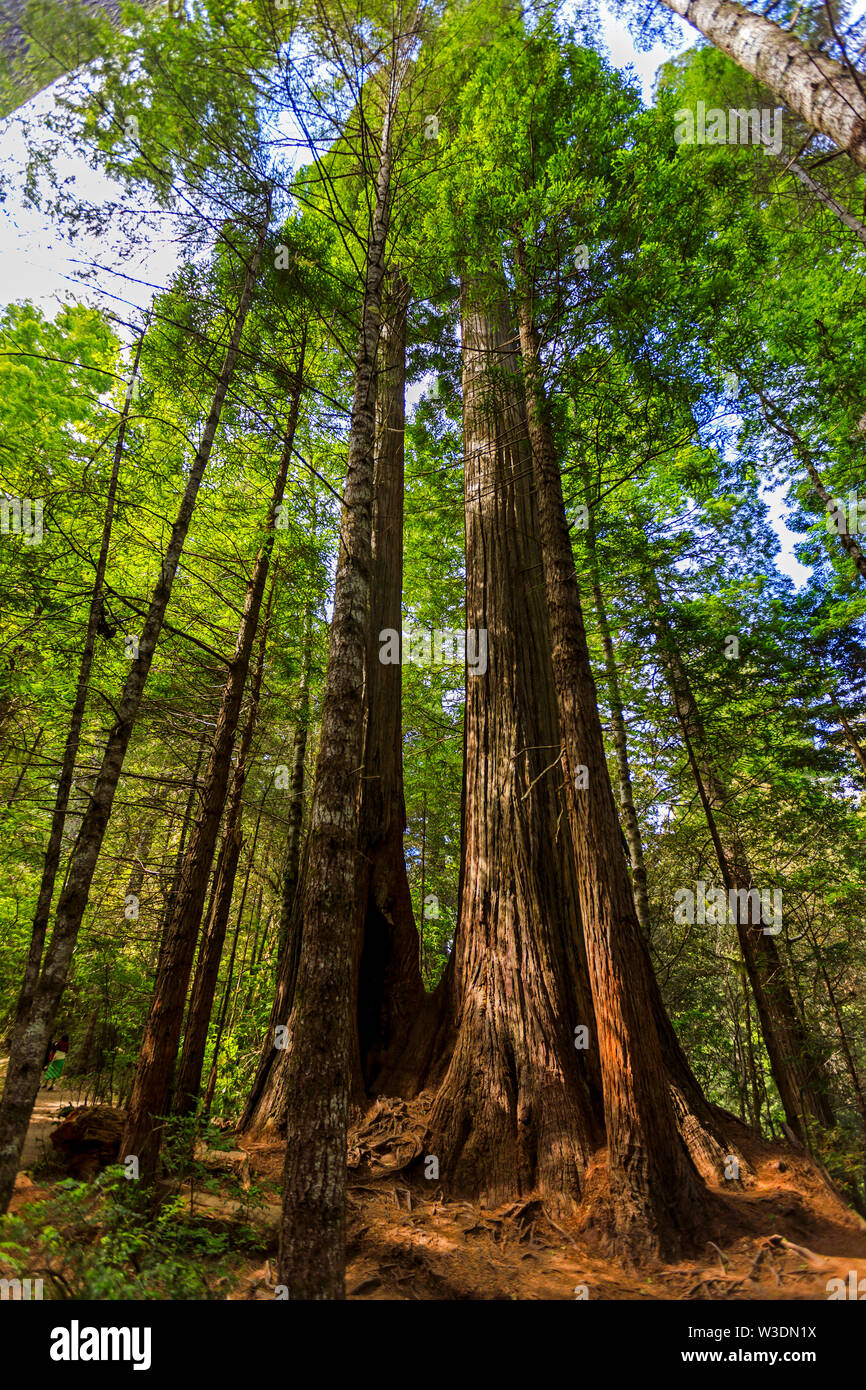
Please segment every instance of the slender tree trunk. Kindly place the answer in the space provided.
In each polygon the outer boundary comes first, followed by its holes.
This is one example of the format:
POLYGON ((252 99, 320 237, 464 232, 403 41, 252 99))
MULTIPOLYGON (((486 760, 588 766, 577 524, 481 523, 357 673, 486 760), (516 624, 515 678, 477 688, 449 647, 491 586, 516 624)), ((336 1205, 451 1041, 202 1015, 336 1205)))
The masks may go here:
POLYGON ((812 192, 819 202, 830 211, 844 225, 850 230, 866 245, 866 226, 856 217, 804 168, 796 160, 790 159, 783 153, 777 157, 786 171, 790 173, 812 192))
POLYGON ((304 638, 301 681, 298 697, 298 714, 294 732, 289 789, 290 793, 284 862, 281 886, 280 911, 278 938, 280 959, 286 949, 300 875, 305 786, 305 769, 309 729, 310 707, 310 676, 312 656, 312 614, 309 603, 305 610, 304 638))
POLYGON ((831 695, 842 728, 848 742, 862 770, 866 775, 866 754, 842 708, 837 694, 831 695))
POLYGON ((276 1027, 288 1025, 293 1002, 301 949, 301 921, 299 885, 303 884, 302 853, 306 753, 309 733, 310 699, 309 683, 312 657, 312 615, 308 604, 305 611, 304 641, 297 721, 294 731, 286 848, 281 888, 276 979, 271 1014, 260 1053, 258 1067, 237 1129, 244 1134, 271 1132, 285 1136, 287 1094, 282 1085, 282 1071, 285 1060, 284 1050, 275 1047, 276 1027))
POLYGON ((609 778, 572 549, 544 388, 540 353, 523 247, 517 246, 522 285, 518 307, 521 346, 527 382, 527 412, 537 496, 554 669, 564 748, 563 757, 567 798, 577 860, 580 901, 595 1011, 605 1105, 609 1177, 617 1248, 628 1258, 659 1254, 673 1259, 699 1242, 705 1228, 705 1194, 679 1131, 653 1014, 649 964, 620 843, 621 833, 609 778))
POLYGON ((303 949, 294 996, 285 1081, 292 1101, 284 1175, 278 1275, 292 1299, 342 1299, 345 1295, 347 1145, 357 880, 358 784, 362 758, 364 675, 368 625, 377 356, 391 183, 391 124, 402 80, 392 69, 379 153, 368 245, 348 445, 348 457, 328 659, 323 696, 320 743, 312 801, 308 860, 299 919, 303 949))
POLYGON ((117 718, 106 745, 98 776, 73 849, 66 881, 57 904, 54 929, 35 990, 29 1017, 14 1055, 10 1059, 0 1111, 0 1212, 6 1211, 39 1084, 43 1056, 65 984, 127 750, 205 469, 211 454, 225 397, 235 369, 241 335, 252 296, 267 227, 248 265, 231 338, 219 376, 201 442, 187 478, 182 501, 144 623, 139 646, 117 708, 117 718))
POLYGON ((455 1040, 450 1062, 431 1113, 427 1152, 438 1159, 441 1180, 451 1192, 496 1203, 534 1192, 567 1209, 579 1196, 587 1163, 604 1140, 593 1008, 583 946, 572 850, 561 792, 561 746, 540 560, 517 344, 504 304, 464 282, 461 292, 466 536, 467 630, 486 643, 486 671, 467 675, 460 915, 455 945, 445 979, 455 1040))
POLYGON ((210 910, 200 945, 174 1093, 173 1112, 180 1115, 193 1113, 198 1099, 206 1044, 241 850, 243 800, 251 746, 256 727, 273 591, 272 585, 259 644, 259 654, 251 686, 247 716, 233 776, 210 910))
POLYGON ((426 856, 427 834, 427 793, 425 788, 423 796, 420 878, 420 898, 421 926, 419 932, 419 964, 423 982, 425 965, 424 958, 424 924, 426 920, 426 856))
POLYGON ((813 956, 823 979, 839 1035, 841 1048, 854 1094, 856 1107, 860 1116, 864 1134, 866 1136, 866 1096, 860 1078, 840 1009, 836 992, 833 987, 827 971, 823 955, 810 927, 806 929, 813 956))
POLYGON ((219 1055, 227 1017, 228 1006, 234 974, 234 969, 240 932, 242 907, 241 907, 233 936, 232 945, 219 1012, 218 1024, 210 1070, 202 1106, 203 1115, 208 1115, 211 1109, 217 1076, 219 1055))
POLYGON ((860 167, 866 169, 866 102, 854 76, 838 61, 806 46, 796 35, 785 31, 765 16, 754 13, 735 0, 663 0, 669 9, 687 20, 713 45, 775 93, 777 97, 815 129, 826 135, 860 167))
POLYGON ((823 1126, 832 1127, 833 1119, 826 1082, 798 1016, 774 935, 767 931, 760 909, 756 913, 751 892, 756 886, 744 847, 727 808, 728 794, 711 756, 702 719, 671 629, 665 616, 655 574, 647 574, 650 611, 657 638, 658 657, 667 677, 684 741, 715 851, 725 891, 749 894, 745 911, 737 898, 736 928, 773 1074, 789 1126, 797 1138, 805 1138, 803 1115, 811 1116, 823 1126))
MULTIPOLYGON (((834 497, 827 489, 819 472, 812 459, 810 450, 800 434, 773 406, 766 396, 758 388, 753 386, 767 419, 788 438, 794 454, 804 466, 817 496, 829 512, 833 510, 834 497)), ((866 581, 866 555, 858 543, 845 527, 835 533, 840 544, 854 564, 861 577, 866 581)))
POLYGON ((193 773, 186 799, 178 844, 174 857, 174 865, 171 883, 165 902, 165 909, 162 915, 156 953, 155 975, 159 973, 183 871, 187 841, 192 823, 199 792, 199 777, 202 763, 208 744, 208 729, 206 724, 200 736, 193 773))
POLYGON ((249 581, 229 675, 223 689, 215 733, 200 795, 201 809, 193 827, 157 973, 150 1011, 144 1032, 121 1152, 138 1157, 140 1182, 149 1183, 156 1173, 161 1133, 159 1118, 168 1113, 173 1071, 181 1033, 186 996, 219 828, 225 807, 231 761, 255 637, 269 570, 277 520, 292 454, 301 394, 302 355, 286 428, 286 432, 267 523, 267 529, 249 581))
POLYGON ((15 1050, 28 1015, 40 968, 61 852, 63 834, 78 752, 99 623, 103 613, 104 578, 107 564, 118 480, 135 381, 137 377, 144 338, 143 331, 137 342, 131 377, 120 419, 108 487, 104 522, 76 690, 57 788, 51 826, 34 917, 30 948, 16 1010, 16 1020, 11 1050, 15 1050))

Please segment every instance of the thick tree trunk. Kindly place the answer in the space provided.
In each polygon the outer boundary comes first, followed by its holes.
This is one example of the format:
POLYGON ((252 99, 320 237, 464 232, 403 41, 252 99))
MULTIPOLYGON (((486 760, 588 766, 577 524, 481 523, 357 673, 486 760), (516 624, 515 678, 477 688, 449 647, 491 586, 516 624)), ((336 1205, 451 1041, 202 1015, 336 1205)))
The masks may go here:
POLYGON ((800 39, 776 25, 772 20, 749 10, 735 0, 663 0, 669 9, 687 20, 712 44, 775 93, 777 97, 815 129, 826 135, 860 167, 866 169, 866 102, 856 80, 839 61, 807 47, 800 39))
MULTIPOLYGON (((805 1138, 803 1116, 809 1116, 828 1128, 834 1123, 827 1083, 799 1017, 775 939, 749 895, 745 911, 737 898, 736 928, 770 1064, 789 1127, 798 1138, 805 1138)), ((726 893, 749 891, 757 888, 740 835, 728 809, 729 796, 721 776, 712 759, 703 722, 677 645, 664 612, 656 576, 648 571, 647 586, 651 617, 656 634, 659 659, 668 681, 682 735, 703 808, 726 893)))
POLYGON ((527 385, 527 412, 537 496, 554 672, 563 739, 566 792, 577 860, 579 893, 595 1012, 605 1108, 609 1177, 617 1249, 629 1259, 653 1254, 674 1258, 700 1240, 705 1227, 705 1193, 678 1128, 654 1017, 649 964, 621 846, 621 833, 609 777, 557 459, 548 414, 525 255, 518 246, 522 285, 518 301, 521 346, 527 385))
POLYGON ((293 448, 301 395, 302 360, 290 407, 284 442, 263 540, 248 585, 229 675, 223 688, 215 733, 200 793, 201 807, 191 833, 178 889, 164 939, 149 1015, 145 1026, 121 1150, 122 1156, 137 1156, 140 1182, 152 1182, 158 1161, 161 1130, 160 1118, 168 1113, 172 1079, 183 1022, 183 1012, 219 827, 225 807, 231 762, 250 661, 268 575, 278 513, 282 501, 293 448))
POLYGON ((136 719, 202 479, 212 451, 225 397, 235 369, 242 330, 248 313, 266 233, 266 227, 247 268, 237 313, 199 448, 188 475, 180 508, 144 623, 139 646, 117 708, 117 718, 107 742, 97 779, 73 849, 68 875, 56 908, 54 929, 33 998, 30 1015, 15 1053, 11 1056, 0 1111, 0 1212, 6 1211, 39 1083, 45 1048, 65 984, 131 734, 136 719))
POLYGON ((303 949, 294 997, 284 1081, 292 1100, 284 1174, 278 1276, 293 1299, 342 1299, 345 1295, 347 1146, 357 879, 358 788, 363 749, 364 682, 371 558, 371 518, 375 437, 376 371, 391 181, 391 123, 402 80, 392 75, 380 146, 368 246, 348 445, 348 460, 327 668, 322 705, 320 745, 311 808, 307 873, 303 883, 299 925, 303 949))
POLYGON ((366 1094, 387 1089, 402 1094, 403 1084, 399 1069, 409 1032, 423 999, 418 942, 405 863, 403 837, 406 822, 402 762, 402 665, 380 662, 380 633, 386 630, 401 632, 402 608, 405 393, 407 313, 410 290, 405 278, 395 271, 387 278, 388 291, 383 315, 377 400, 377 440, 374 476, 370 618, 365 695, 367 714, 359 815, 359 903, 362 915, 356 1008, 360 1081, 366 1094))
POLYGON ((492 305, 465 282, 461 292, 466 527, 467 629, 487 642, 487 672, 467 675, 463 852, 459 926, 446 980, 455 1039, 451 1061, 432 1109, 428 1153, 438 1158, 440 1177, 448 1191, 496 1203, 536 1191, 556 1205, 571 1205, 580 1195, 585 1165, 604 1141, 594 1018, 581 934, 573 858, 561 790, 561 745, 543 589, 519 361, 514 334, 502 301, 492 305))
POLYGON ((200 945, 173 1099, 173 1113, 186 1116, 195 1110, 198 1099, 206 1044, 241 849, 243 800, 251 746, 256 727, 273 588, 266 609, 259 645, 259 654, 251 686, 246 720, 233 775, 210 909, 200 945))
POLYGON ((23 982, 17 1003, 15 1027, 10 1050, 15 1051, 28 1016, 40 968, 61 852, 63 836, 79 745, 99 624, 103 614, 104 582, 112 527, 117 486, 135 380, 137 376, 144 337, 142 332, 137 343, 131 377, 119 423, 107 493, 104 523, 76 690, 57 788, 51 826, 34 917, 30 946, 23 982))

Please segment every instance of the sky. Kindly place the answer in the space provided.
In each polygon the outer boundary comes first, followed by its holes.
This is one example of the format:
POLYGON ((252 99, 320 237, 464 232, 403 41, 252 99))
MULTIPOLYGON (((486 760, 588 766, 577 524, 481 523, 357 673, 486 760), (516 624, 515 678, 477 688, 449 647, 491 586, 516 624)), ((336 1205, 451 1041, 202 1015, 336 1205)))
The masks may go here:
MULTIPOLYGON (((122 262, 122 276, 112 274, 112 267, 120 271, 120 255, 110 236, 83 236, 71 247, 59 225, 44 214, 25 205, 16 173, 24 168, 25 140, 20 124, 13 118, 0 124, 0 164, 8 180, 6 201, 0 208, 0 305, 28 299, 52 315, 64 300, 73 298, 96 302, 125 319, 134 318, 134 306, 143 309, 150 303, 154 291, 165 287, 177 265, 175 250, 169 239, 155 235, 145 251, 122 262), (97 300, 95 288, 83 289, 76 276, 82 266, 95 261, 108 268, 99 275, 100 286, 110 294, 97 300)), ((646 104, 650 104, 656 72, 665 60, 691 46, 699 36, 684 20, 674 19, 680 38, 654 46, 650 52, 638 52, 623 21, 608 4, 601 3, 600 45, 616 68, 630 71, 640 87, 646 104)), ((797 538, 785 528, 784 487, 764 491, 773 527, 781 545, 778 566, 799 588, 810 573, 792 555, 797 538)), ((81 159, 69 157, 61 171, 89 202, 106 200, 113 186, 81 159)), ((25 112, 38 125, 53 108, 53 87, 29 101, 25 112)), ((411 393, 409 404, 414 405, 424 383, 411 393)))

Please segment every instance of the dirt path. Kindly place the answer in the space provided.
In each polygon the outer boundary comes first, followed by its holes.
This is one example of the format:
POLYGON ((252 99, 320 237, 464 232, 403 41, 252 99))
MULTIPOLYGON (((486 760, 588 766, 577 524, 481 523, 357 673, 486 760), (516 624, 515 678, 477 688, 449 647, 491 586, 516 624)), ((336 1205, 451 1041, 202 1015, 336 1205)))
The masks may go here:
MULTIPOLYGON (((82 1092, 75 1090, 60 1090, 46 1091, 42 1086, 37 1097, 24 1145, 19 1171, 26 1170, 35 1164, 42 1156, 44 1148, 48 1143, 50 1133, 59 1121, 61 1111, 70 1105, 80 1104, 82 1092)), ((5 1081, 6 1069, 9 1058, 0 1058, 0 1086, 5 1081)))

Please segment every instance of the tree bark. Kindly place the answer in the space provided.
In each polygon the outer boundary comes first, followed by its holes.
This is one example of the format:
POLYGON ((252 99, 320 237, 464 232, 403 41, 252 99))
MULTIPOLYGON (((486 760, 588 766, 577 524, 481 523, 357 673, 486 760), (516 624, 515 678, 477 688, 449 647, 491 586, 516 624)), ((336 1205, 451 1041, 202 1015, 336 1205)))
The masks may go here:
POLYGON ((7 1208, 38 1087, 45 1047, 64 988, 127 749, 139 708, 205 469, 210 458, 224 402, 235 369, 241 336, 252 296, 267 229, 269 211, 259 241, 247 267, 237 313, 200 444, 188 475, 181 504, 143 627, 138 649, 117 708, 117 718, 106 745, 99 773, 73 849, 67 878, 56 908, 54 929, 35 990, 29 1018, 15 1054, 11 1056, 0 1111, 0 1213, 7 1208))
POLYGON ((418 943, 402 842, 406 823, 402 760, 402 666, 380 662, 380 633, 388 628, 400 633, 402 618, 404 453, 407 312, 411 288, 398 270, 388 275, 381 337, 377 405, 377 438, 374 474, 369 634, 365 687, 366 727, 359 813, 359 899, 361 920, 356 1009, 359 1077, 365 1095, 388 1089, 400 1095, 405 1085, 399 1069, 409 1032, 423 999, 418 943))
POLYGON ((855 78, 836 60, 806 46, 796 35, 785 31, 768 18, 747 9, 735 0, 663 0, 667 7, 693 25, 713 45, 766 86, 793 111, 799 114, 810 126, 826 135, 860 167, 866 169, 866 102, 855 78))
POLYGON ((241 849, 243 800, 251 746, 256 727, 273 591, 272 587, 259 644, 259 654, 250 690, 248 710, 231 786, 210 911, 200 945, 173 1099, 173 1114, 186 1115, 195 1111, 200 1089, 203 1061, 241 849))
POLYGON ((621 833, 610 783, 583 620, 580 595, 544 387, 532 295, 524 249, 518 244, 518 318, 527 389, 527 412, 537 496, 555 681, 562 731, 566 793, 578 867, 578 884, 595 1012, 605 1107, 609 1178, 617 1250, 628 1259, 659 1255, 672 1259, 693 1248, 705 1231, 706 1201, 704 1190, 679 1132, 654 1018, 649 963, 620 843, 621 833))
POLYGON ((246 1135, 272 1133, 285 1138, 287 1094, 283 1085, 285 1051, 276 1047, 276 1027, 289 1025, 301 952, 301 886, 304 881, 306 855, 301 854, 305 785, 305 764, 310 712, 309 682, 312 644, 311 613, 307 607, 302 672, 298 703, 298 720, 294 731, 288 829, 281 892, 277 966, 273 1003, 256 1073, 237 1130, 246 1135))
POLYGON ((284 1173, 278 1275, 292 1299, 341 1299, 345 1297, 347 1143, 357 880, 358 786, 362 754, 364 682, 371 558, 371 519, 375 434, 376 370, 391 186, 391 124, 408 59, 399 54, 400 73, 392 69, 380 143, 366 258, 364 292, 355 368, 346 475, 327 669, 323 694, 320 743, 311 809, 308 868, 303 885, 299 924, 303 947, 293 1005, 285 1077, 292 1103, 284 1173))
POLYGON ((249 581, 229 674, 223 689, 216 729, 200 794, 201 808, 193 826, 157 972, 149 1015, 145 1026, 121 1150, 123 1156, 136 1155, 141 1183, 150 1183, 156 1174, 162 1131, 160 1118, 168 1113, 172 1079, 183 1022, 183 1012, 220 823, 225 807, 232 754, 268 575, 278 513, 282 501, 293 448, 300 403, 303 362, 303 353, 291 401, 283 446, 263 540, 249 581))
POLYGON ((441 1179, 450 1192, 497 1203, 538 1191, 554 1206, 570 1207, 579 1196, 587 1163, 603 1142, 602 1111, 592 1002, 583 947, 572 850, 561 792, 561 749, 526 427, 516 340, 498 283, 492 299, 465 281, 461 290, 466 533, 467 629, 487 635, 487 671, 466 678, 463 844, 459 924, 445 983, 455 1040, 450 1062, 432 1109, 427 1152, 438 1159, 441 1179))
MULTIPOLYGON (((648 952, 644 964, 651 997, 653 1017, 660 1041, 680 1133, 701 1176, 708 1182, 728 1181, 731 1159, 736 1158, 741 1175, 753 1171, 730 1132, 731 1116, 710 1105, 691 1069, 664 1003, 648 952)), ((647 946, 650 942, 650 917, 643 847, 633 796, 629 764, 627 735, 615 653, 601 585, 593 508, 589 492, 587 471, 583 469, 583 479, 589 518, 588 533, 594 599, 602 638, 613 726, 613 737, 618 773, 620 801, 632 870, 632 886, 638 920, 647 946)))
POLYGON ((300 875, 305 785, 305 769, 310 717, 310 676, 312 653, 312 615, 309 603, 305 611, 304 644, 303 648, 301 681, 298 697, 298 715, 293 737, 292 757, 289 788, 290 793, 284 864, 281 885, 278 958, 281 958, 286 946, 300 875))
POLYGON ((617 770, 620 806, 632 873, 632 887, 638 921, 645 938, 649 943, 651 926, 646 871, 642 840, 634 799, 629 762, 627 731, 615 652, 601 583, 592 500, 590 496, 588 471, 582 459, 581 469, 588 516, 587 538, 591 568, 594 605, 603 648, 617 770))

